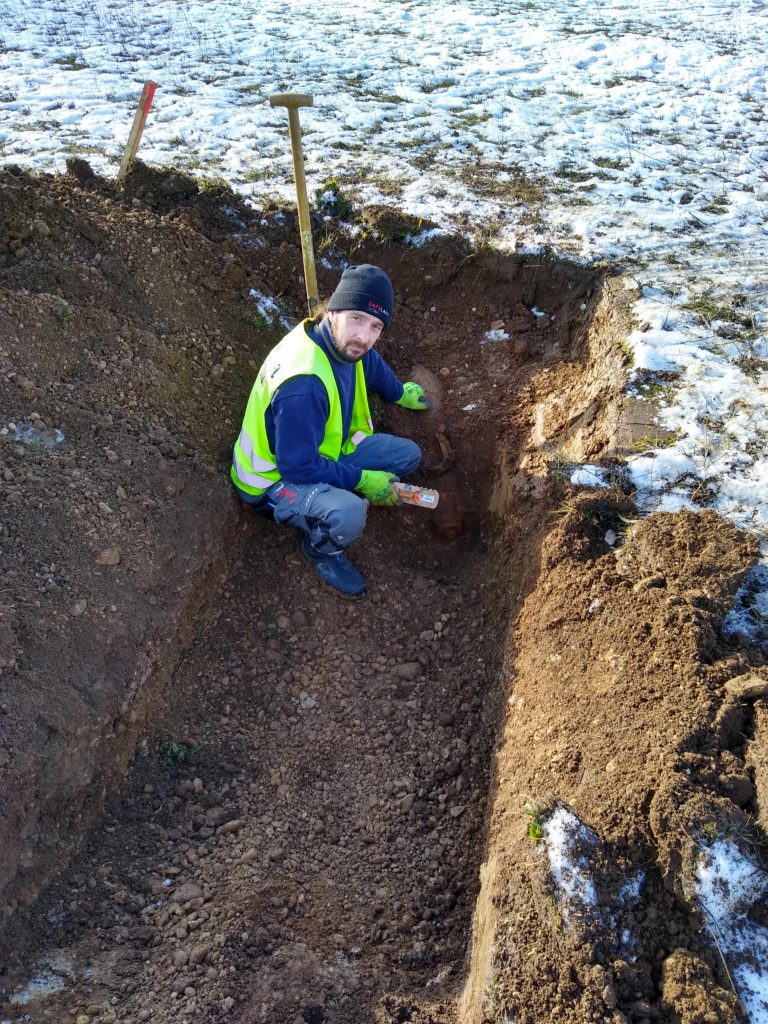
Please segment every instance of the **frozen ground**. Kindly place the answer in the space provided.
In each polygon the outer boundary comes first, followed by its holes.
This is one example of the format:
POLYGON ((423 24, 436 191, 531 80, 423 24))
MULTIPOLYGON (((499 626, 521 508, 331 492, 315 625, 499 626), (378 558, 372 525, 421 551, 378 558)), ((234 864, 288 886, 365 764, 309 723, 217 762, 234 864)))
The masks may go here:
POLYGON ((68 154, 83 155, 102 173, 116 170, 143 80, 151 78, 159 84, 140 154, 149 162, 174 164, 209 178, 219 174, 258 201, 270 193, 293 194, 285 112, 267 105, 271 92, 312 92, 316 106, 302 112, 308 174, 313 190, 334 177, 352 200, 383 199, 431 221, 473 233, 508 248, 551 249, 582 260, 619 260, 636 280, 638 328, 631 337, 639 390, 660 402, 663 425, 677 433, 673 446, 638 453, 633 476, 647 508, 710 504, 765 539, 768 528, 768 417, 766 413, 768 293, 768 121, 765 114, 768 8, 763 0, 707 0, 692 6, 658 0, 603 2, 580 0, 397 0, 385 6, 369 0, 350 6, 319 0, 309 9, 293 0, 69 0, 3 0, 0 53, 0 158, 32 167, 62 169, 68 154))
POLYGON ((765 969, 768 958, 768 929, 762 924, 759 909, 768 894, 768 878, 752 860, 741 851, 735 842, 719 838, 708 850, 702 850, 697 867, 695 895, 705 915, 707 924, 722 955, 729 964, 734 985, 752 1024, 768 1021, 768 974, 765 969))

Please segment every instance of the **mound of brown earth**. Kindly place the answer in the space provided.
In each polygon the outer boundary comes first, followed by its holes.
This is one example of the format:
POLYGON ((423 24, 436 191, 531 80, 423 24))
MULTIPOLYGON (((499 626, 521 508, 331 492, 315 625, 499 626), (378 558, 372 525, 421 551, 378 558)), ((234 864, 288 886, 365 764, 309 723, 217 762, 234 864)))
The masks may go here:
MULTIPOLYGON (((711 514, 640 517, 620 489, 585 493, 566 484, 565 464, 611 450, 622 416, 626 291, 584 267, 469 252, 457 239, 437 239, 422 250, 391 244, 397 213, 378 210, 366 222, 381 238, 336 255, 383 265, 395 281, 399 311, 380 348, 401 377, 424 380, 434 403, 428 414, 382 409, 380 422, 421 442, 426 458, 417 481, 441 490, 442 519, 412 507, 375 511, 353 557, 370 582, 368 599, 349 606, 322 589, 295 554, 295 537, 240 508, 228 485, 229 453, 255 369, 283 330, 258 311, 250 290, 275 297, 287 322, 297 322, 304 304, 298 233, 285 212, 251 210, 225 189, 201 191, 183 175, 138 167, 121 192, 77 162, 68 176, 33 178, 11 167, 0 175, 0 886, 2 896, 1 1020, 362 1024, 366 1022, 736 1022, 741 1012, 718 948, 690 896, 693 865, 708 835, 761 843, 766 785, 764 672, 757 654, 726 645, 719 627, 732 595, 756 556, 755 545, 711 514), (562 881, 556 850, 572 855, 579 878, 562 881)), ((339 265, 321 269, 321 292, 332 291, 339 265)))

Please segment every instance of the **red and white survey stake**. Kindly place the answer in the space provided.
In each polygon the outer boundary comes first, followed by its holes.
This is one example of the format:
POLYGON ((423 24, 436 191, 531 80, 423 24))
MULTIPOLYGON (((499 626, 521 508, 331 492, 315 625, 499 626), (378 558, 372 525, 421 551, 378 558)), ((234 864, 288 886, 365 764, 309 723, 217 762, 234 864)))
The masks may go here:
POLYGON ((122 160, 117 178, 119 183, 128 173, 134 161, 141 137, 157 86, 155 82, 148 80, 144 85, 122 160))
POLYGON ((417 486, 396 481, 392 481, 391 485, 398 495, 402 503, 415 505, 426 509, 433 510, 437 507, 439 499, 439 492, 436 490, 417 486))

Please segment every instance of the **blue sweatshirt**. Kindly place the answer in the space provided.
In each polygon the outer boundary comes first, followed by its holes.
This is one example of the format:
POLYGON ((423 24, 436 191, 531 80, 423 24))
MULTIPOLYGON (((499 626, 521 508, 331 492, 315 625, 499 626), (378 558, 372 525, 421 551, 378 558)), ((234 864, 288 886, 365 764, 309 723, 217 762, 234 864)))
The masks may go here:
MULTIPOLYGON (((325 483, 352 491, 360 481, 361 470, 345 462, 343 456, 338 462, 319 455, 329 411, 328 395, 321 379, 313 375, 300 375, 285 381, 275 392, 266 414, 266 428, 270 446, 276 457, 277 467, 283 480, 297 484, 325 483)), ((318 325, 309 325, 309 333, 313 340, 328 356, 339 393, 342 413, 343 437, 347 436, 351 423, 355 386, 355 364, 341 360, 332 345, 327 320, 318 325)), ((403 386, 380 355, 371 348, 362 359, 368 390, 380 395, 386 402, 397 402, 403 395, 403 386)))

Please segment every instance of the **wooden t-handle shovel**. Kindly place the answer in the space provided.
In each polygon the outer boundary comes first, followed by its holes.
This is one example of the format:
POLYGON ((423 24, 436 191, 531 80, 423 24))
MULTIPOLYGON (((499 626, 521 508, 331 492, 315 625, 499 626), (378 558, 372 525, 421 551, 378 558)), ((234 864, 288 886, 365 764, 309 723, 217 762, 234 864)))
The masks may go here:
POLYGON ((288 108, 290 135, 296 187, 299 224, 309 315, 313 317, 319 305, 319 300, 310 221, 298 109, 300 106, 313 106, 313 96, 305 94, 273 94, 269 99, 271 107, 284 106, 288 108))

